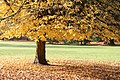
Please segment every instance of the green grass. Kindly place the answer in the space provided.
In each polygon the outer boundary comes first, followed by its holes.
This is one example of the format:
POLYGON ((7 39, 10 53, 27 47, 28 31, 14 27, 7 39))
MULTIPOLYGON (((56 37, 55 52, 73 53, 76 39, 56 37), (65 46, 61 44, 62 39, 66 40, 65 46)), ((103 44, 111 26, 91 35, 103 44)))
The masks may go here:
MULTIPOLYGON (((120 61, 120 46, 82 46, 66 45, 46 45, 46 56, 48 60, 51 59, 57 59, 70 60, 68 59, 73 60, 73 59, 76 60, 93 60, 97 61, 96 60, 104 61, 108 60, 106 61, 120 61)), ((35 47, 36 47, 34 42, 0 42, 0 57, 4 57, 4 56, 8 57, 10 56, 19 57, 17 56, 24 57, 29 57, 34 58, 35 52, 35 47)))

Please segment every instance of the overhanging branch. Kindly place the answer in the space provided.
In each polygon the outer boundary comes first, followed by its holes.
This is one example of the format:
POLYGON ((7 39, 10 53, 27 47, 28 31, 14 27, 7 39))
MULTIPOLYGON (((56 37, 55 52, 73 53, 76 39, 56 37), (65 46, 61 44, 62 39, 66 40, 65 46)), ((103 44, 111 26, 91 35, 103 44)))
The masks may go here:
POLYGON ((3 1, 7 4, 6 5, 10 6, 10 3, 6 0, 3 1))
MULTIPOLYGON (((26 0, 23 2, 23 3, 15 13, 9 16, 2 18, 0 18, 0 21, 7 19, 14 16, 20 12, 22 8, 25 3, 26 0)), ((4 0, 6 1, 8 0, 4 0)))

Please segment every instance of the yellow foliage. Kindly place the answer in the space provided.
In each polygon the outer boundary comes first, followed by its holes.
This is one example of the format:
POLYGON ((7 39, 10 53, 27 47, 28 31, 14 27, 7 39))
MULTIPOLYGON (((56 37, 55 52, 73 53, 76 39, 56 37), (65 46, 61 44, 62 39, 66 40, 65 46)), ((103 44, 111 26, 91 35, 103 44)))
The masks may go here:
MULTIPOLYGON (((96 1, 97 0, 94 1, 94 5, 92 5, 92 1, 84 2, 83 1, 85 0, 76 0, 72 1, 64 0, 50 0, 38 2, 39 1, 35 0, 35 2, 33 2, 30 0, 25 0, 27 2, 24 2, 24 0, 16 0, 15 1, 14 3, 13 0, 10 0, 10 6, 8 5, 3 1, 0 2, 0 30, 1 28, 0 33, 2 33, 1 37, 8 38, 25 36, 33 40, 38 41, 38 39, 40 39, 46 41, 46 38, 50 38, 60 40, 64 40, 62 39, 69 40, 73 39, 77 40, 92 39, 89 37, 93 35, 94 34, 97 38, 98 36, 104 39, 109 38, 113 38, 117 40, 119 40, 120 35, 119 30, 117 27, 111 27, 109 24, 113 22, 113 24, 120 24, 113 18, 111 18, 110 14, 107 12, 102 12, 101 7, 103 6, 96 6, 98 5, 96 1), (105 18, 107 22, 107 18, 111 19, 109 20, 111 21, 106 23, 105 20, 105 18), (84 4, 84 8, 83 6, 84 4)), ((111 9, 110 5, 108 8, 111 9)))

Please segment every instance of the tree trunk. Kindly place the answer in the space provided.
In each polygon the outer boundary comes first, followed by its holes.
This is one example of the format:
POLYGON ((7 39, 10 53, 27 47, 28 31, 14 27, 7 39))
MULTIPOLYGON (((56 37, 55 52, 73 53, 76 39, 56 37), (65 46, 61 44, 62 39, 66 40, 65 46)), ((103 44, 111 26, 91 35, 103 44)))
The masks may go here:
POLYGON ((48 64, 46 60, 45 50, 45 46, 46 42, 44 41, 38 40, 40 41, 36 42, 37 46, 36 47, 36 53, 34 63, 36 64, 40 64, 47 65, 48 64))
POLYGON ((114 39, 110 39, 109 45, 114 46, 115 44, 114 39))
POLYGON ((86 45, 87 44, 87 40, 85 38, 84 40, 84 45, 86 45))
POLYGON ((83 41, 80 41, 80 44, 83 45, 83 41))

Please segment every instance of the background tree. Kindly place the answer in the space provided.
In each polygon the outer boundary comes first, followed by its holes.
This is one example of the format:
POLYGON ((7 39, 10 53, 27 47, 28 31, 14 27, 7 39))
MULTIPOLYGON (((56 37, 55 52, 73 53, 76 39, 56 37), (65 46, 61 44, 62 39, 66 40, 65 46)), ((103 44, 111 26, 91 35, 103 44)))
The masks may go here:
POLYGON ((34 63, 47 64, 47 62, 45 56, 45 48, 46 38, 53 39, 58 40, 56 41, 65 40, 69 40, 67 41, 74 40, 91 40, 91 36, 95 36, 95 37, 99 36, 101 39, 105 41, 113 39, 117 41, 119 41, 120 39, 119 20, 116 16, 119 16, 119 0, 111 1, 113 0, 4 0, 0 1, 0 23, 1 33, 3 33, 0 38, 9 39, 15 37, 19 38, 22 36, 24 36, 30 39, 35 41, 37 45, 36 51, 36 55, 34 63))

